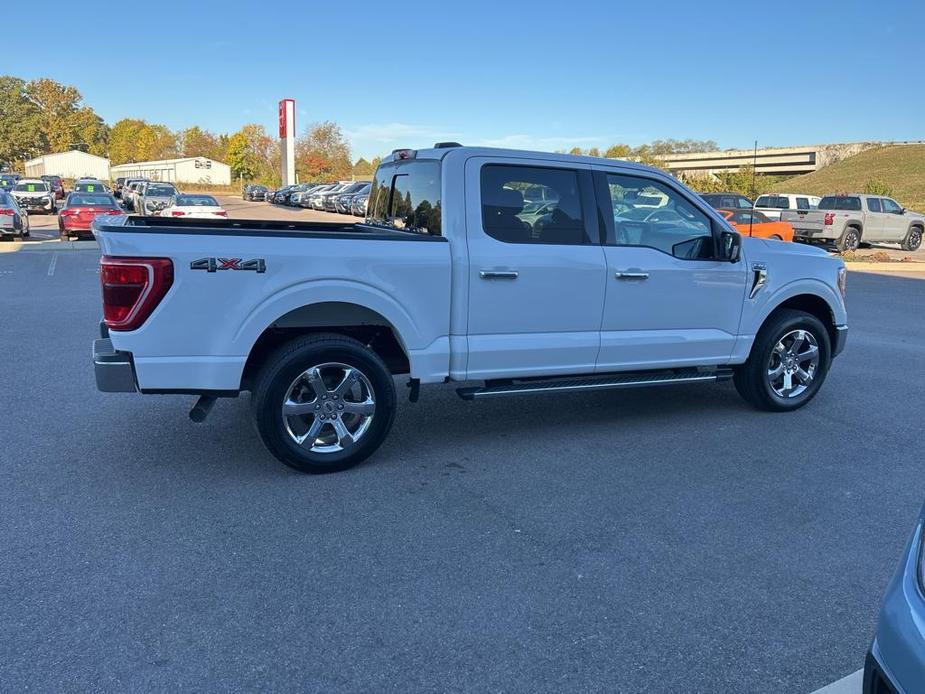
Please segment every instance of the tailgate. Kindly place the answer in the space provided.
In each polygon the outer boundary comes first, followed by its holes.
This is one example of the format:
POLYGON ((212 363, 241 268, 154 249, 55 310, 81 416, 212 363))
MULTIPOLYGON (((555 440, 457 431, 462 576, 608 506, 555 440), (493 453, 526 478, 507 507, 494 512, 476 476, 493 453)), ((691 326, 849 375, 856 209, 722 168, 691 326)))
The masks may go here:
POLYGON ((795 236, 808 236, 819 235, 823 232, 825 212, 813 210, 800 210, 796 211, 784 211, 781 215, 781 221, 790 223, 793 228, 795 236))

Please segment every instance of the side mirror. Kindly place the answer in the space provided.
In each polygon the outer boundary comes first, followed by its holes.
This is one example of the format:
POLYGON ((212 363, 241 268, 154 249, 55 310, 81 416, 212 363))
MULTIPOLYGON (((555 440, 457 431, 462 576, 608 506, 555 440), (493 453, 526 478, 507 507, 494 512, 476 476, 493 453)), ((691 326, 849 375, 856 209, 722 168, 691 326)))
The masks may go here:
POLYGON ((739 261, 741 248, 741 236, 738 232, 724 231, 721 234, 721 259, 731 263, 735 263, 739 261))

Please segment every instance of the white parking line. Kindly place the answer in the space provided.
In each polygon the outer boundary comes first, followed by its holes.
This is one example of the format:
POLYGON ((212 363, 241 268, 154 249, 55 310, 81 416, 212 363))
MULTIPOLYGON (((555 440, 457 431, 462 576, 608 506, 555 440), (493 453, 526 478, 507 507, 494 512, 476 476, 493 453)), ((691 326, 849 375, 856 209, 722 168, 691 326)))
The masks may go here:
POLYGON ((863 672, 863 668, 839 680, 817 690, 810 694, 859 694, 862 692, 863 672))
POLYGON ((50 262, 50 264, 47 272, 48 276, 53 276, 55 271, 57 260, 57 253, 54 253, 50 262))

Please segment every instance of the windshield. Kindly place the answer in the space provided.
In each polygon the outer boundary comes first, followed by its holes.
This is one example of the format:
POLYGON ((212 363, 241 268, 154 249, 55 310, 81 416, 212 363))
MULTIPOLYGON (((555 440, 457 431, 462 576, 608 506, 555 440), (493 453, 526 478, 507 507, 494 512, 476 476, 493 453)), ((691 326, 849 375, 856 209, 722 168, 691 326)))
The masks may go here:
POLYGON ((27 183, 18 183, 14 188, 15 191, 24 192, 48 192, 48 185, 44 182, 29 182, 27 183))
POLYGON ((165 185, 149 185, 145 191, 145 196, 159 196, 168 197, 176 194, 176 190, 173 186, 165 185))
POLYGON ((219 206, 217 201, 213 197, 204 195, 178 195, 175 199, 174 206, 183 207, 210 206, 217 207, 219 206))
POLYGON ((117 207, 115 199, 108 195, 84 193, 78 194, 75 193, 68 197, 67 206, 102 206, 117 207))
POLYGON ((381 165, 376 173, 369 196, 370 200, 367 223, 400 230, 441 236, 441 191, 440 162, 432 160, 405 160, 381 165))
POLYGON ((90 183, 83 182, 75 184, 74 191, 79 192, 102 192, 104 189, 104 185, 98 182, 94 182, 90 183))

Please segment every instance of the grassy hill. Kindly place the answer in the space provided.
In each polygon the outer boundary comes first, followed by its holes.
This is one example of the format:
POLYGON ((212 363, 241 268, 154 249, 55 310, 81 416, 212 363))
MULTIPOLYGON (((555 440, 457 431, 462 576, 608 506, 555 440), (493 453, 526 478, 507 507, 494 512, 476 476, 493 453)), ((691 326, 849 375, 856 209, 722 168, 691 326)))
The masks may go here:
POLYGON ((786 179, 771 186, 774 192, 798 192, 819 195, 841 192, 864 192, 869 181, 878 181, 886 185, 895 199, 904 206, 925 213, 925 145, 904 145, 900 146, 887 146, 865 151, 812 173, 786 179))

